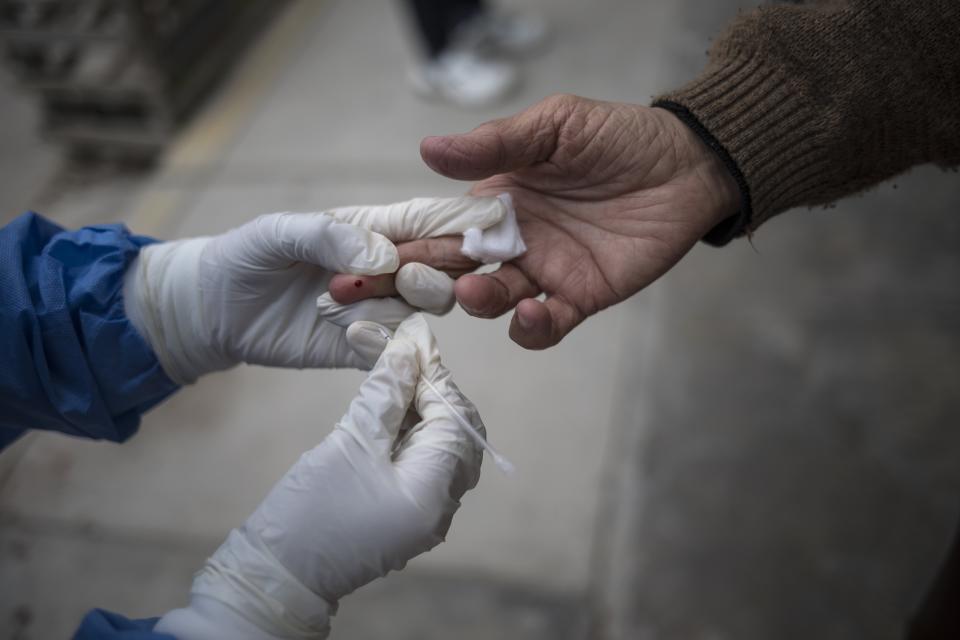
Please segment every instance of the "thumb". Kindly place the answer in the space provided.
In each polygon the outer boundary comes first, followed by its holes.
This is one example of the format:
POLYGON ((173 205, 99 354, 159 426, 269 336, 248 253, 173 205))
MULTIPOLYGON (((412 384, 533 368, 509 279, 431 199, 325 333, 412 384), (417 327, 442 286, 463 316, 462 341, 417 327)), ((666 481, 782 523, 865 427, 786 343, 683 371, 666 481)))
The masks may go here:
POLYGON ((388 458, 406 414, 415 396, 420 373, 417 345, 407 340, 395 339, 387 344, 337 427, 349 433, 366 447, 367 451, 388 458))
POLYGON ((385 326, 391 330, 396 329, 404 319, 417 311, 401 299, 396 297, 372 298, 346 305, 335 302, 328 291, 317 298, 316 303, 319 315, 324 320, 344 329, 348 328, 352 324, 359 321, 371 321, 385 326))
MULTIPOLYGON (((423 314, 417 313, 404 320, 395 332, 395 340, 406 341, 415 345, 421 379, 418 383, 414 405, 421 417, 426 421, 436 418, 449 418, 449 408, 437 394, 438 392, 455 405, 481 435, 485 435, 485 429, 474 406, 459 390, 453 382, 451 372, 441 363, 441 356, 436 339, 423 314), (423 379, 429 380, 436 390, 425 384, 423 379)), ((471 445, 474 443, 457 430, 458 439, 471 445)))
POLYGON ((395 462, 397 469, 411 486, 419 486, 421 500, 431 496, 440 504, 450 505, 449 499, 457 500, 478 482, 483 452, 470 437, 465 434, 457 416, 451 415, 451 409, 468 421, 483 438, 485 429, 475 406, 458 388, 452 379, 450 371, 442 364, 436 341, 423 316, 417 313, 408 319, 397 329, 395 341, 405 341, 416 346, 420 376, 413 404, 422 419, 411 431, 396 454, 395 462), (429 386, 424 379, 432 381, 429 386))
POLYGON ((548 160, 555 150, 563 123, 579 99, 572 96, 555 96, 546 99, 513 116, 484 123, 469 133, 428 137, 422 140, 420 147, 421 157, 428 166, 436 172, 447 177, 464 180, 477 180, 519 169, 548 160))
POLYGON ((388 329, 382 325, 369 321, 358 321, 350 325, 346 331, 346 341, 356 356, 369 370, 377 361, 389 342, 388 337, 390 333, 388 329))
POLYGON ((455 303, 454 287, 455 281, 443 272, 421 263, 411 262, 400 268, 396 275, 396 287, 398 292, 405 301, 414 307, 422 309, 437 315, 444 315, 450 311, 455 303))

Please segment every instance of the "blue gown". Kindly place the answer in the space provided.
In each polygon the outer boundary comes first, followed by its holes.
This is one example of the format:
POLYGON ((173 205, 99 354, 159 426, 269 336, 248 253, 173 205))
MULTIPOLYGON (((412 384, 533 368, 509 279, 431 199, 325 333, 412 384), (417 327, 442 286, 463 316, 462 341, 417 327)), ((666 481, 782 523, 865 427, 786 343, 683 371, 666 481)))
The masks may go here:
MULTIPOLYGON (((154 353, 124 314, 122 290, 124 272, 142 248, 156 240, 131 234, 123 225, 97 225, 69 232, 35 213, 24 214, 0 229, 0 354, 0 449, 8 445, 29 429, 59 431, 73 436, 122 442, 136 433, 141 415, 177 390, 178 386, 165 375, 154 353)), ((83 620, 74 637, 81 640, 172 640, 173 636, 152 632, 156 619, 132 621, 107 611, 93 610, 83 620)))

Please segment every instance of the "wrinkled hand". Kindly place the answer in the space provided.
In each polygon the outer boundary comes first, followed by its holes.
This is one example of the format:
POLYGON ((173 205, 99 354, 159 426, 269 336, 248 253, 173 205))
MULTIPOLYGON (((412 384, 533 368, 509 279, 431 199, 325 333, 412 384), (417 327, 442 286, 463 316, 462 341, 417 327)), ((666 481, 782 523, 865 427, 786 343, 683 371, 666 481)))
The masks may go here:
MULTIPOLYGON (((471 227, 487 228, 503 218, 503 210, 488 203, 493 200, 464 197, 443 199, 424 198, 384 206, 348 207, 321 213, 269 213, 222 235, 147 245, 125 275, 124 292, 126 313, 153 349, 166 373, 177 383, 189 383, 205 373, 244 363, 293 368, 364 367, 346 339, 346 326, 357 320, 374 320, 393 329, 418 306, 433 304, 427 297, 438 289, 416 288, 407 302, 398 298, 368 300, 348 308, 326 299, 316 302, 326 292, 332 275, 339 271, 362 274, 381 274, 396 271, 400 263, 394 242, 460 233, 471 227)), ((412 275, 431 272, 425 265, 412 275)))
MULTIPOLYGON (((665 110, 628 104, 600 102, 574 96, 553 96, 510 118, 487 122, 467 134, 425 138, 420 147, 424 161, 437 172, 455 179, 482 180, 471 189, 473 195, 512 194, 528 252, 491 274, 462 276, 456 283, 456 297, 467 312, 477 317, 493 318, 517 307, 509 329, 511 338, 525 348, 540 349, 554 345, 586 318, 633 295, 670 269, 705 233, 737 209, 739 196, 735 182, 714 154, 677 118, 665 110), (547 294, 544 301, 533 299, 541 293, 547 294)), ((429 262, 430 255, 445 255, 455 251, 455 240, 440 240, 399 247, 403 260, 429 262)))
MULTIPOLYGON (((483 425, 473 404, 459 391, 441 362, 438 347, 423 316, 418 313, 402 323, 335 429, 324 441, 301 457, 241 528, 234 530, 195 578, 189 606, 164 615, 156 629, 188 640, 233 639, 325 638, 330 619, 340 598, 389 571, 403 568, 407 561, 442 542, 463 494, 478 482, 482 453, 456 422, 448 407, 421 381, 424 376, 483 434, 483 425)), ((384 348, 383 337, 370 348, 384 348)))

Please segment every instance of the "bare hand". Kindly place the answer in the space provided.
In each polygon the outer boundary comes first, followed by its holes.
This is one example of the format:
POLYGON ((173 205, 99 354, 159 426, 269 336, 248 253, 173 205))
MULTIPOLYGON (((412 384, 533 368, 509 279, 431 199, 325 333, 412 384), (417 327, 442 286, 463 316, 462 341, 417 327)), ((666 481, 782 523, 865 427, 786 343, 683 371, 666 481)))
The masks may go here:
MULTIPOLYGON (((541 349, 553 346, 586 318, 633 295, 670 269, 712 227, 737 211, 739 194, 735 181, 717 158, 690 129, 668 111, 629 104, 601 102, 573 96, 553 96, 512 117, 488 122, 465 134, 425 138, 420 146, 423 160, 438 173, 459 180, 481 180, 471 191, 475 196, 511 192, 528 252, 491 274, 461 276, 454 287, 459 304, 472 316, 493 318, 515 308, 509 336, 524 348, 541 349), (534 298, 542 293, 547 295, 543 301, 534 298)), ((431 262, 431 256, 448 256, 439 268, 470 267, 469 260, 455 266, 448 257, 456 251, 458 238, 419 241, 415 247, 400 246, 401 261, 431 262)))

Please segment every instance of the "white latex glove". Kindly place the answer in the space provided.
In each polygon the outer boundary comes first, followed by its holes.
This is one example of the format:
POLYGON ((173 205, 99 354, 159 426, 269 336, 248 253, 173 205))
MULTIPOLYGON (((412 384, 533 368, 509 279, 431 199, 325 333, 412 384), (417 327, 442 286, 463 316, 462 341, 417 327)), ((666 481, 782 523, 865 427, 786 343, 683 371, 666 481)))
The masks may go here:
MULTIPOLYGON (((167 613, 154 629, 187 640, 235 639, 240 640, 325 638, 339 599, 390 570, 402 569, 407 561, 442 542, 463 494, 478 482, 482 455, 439 398, 419 380, 426 375, 443 394, 481 433, 484 427, 474 406, 455 386, 447 369, 441 364, 438 348, 422 314, 413 315, 402 323, 336 428, 320 445, 303 455, 241 528, 234 530, 194 579, 189 606, 167 613), (405 435, 397 437, 411 405, 421 418, 405 435)), ((371 350, 378 348, 374 332, 351 333, 354 340, 369 339, 371 350)))
MULTIPOLYGON (((330 212, 339 219, 348 220, 382 234, 398 243, 422 238, 464 234, 463 251, 478 262, 488 263, 511 259, 526 249, 517 224, 513 202, 509 194, 504 193, 494 197, 421 198, 390 205, 390 215, 371 215, 370 207, 343 207, 330 212), (481 221, 488 226, 480 225, 463 229, 442 222, 454 216, 458 222, 462 222, 458 212, 463 208, 465 200, 474 208, 489 210, 490 216, 481 221), (434 212, 417 234, 412 234, 413 226, 401 223, 426 205, 434 212)), ((409 263, 402 266, 395 275, 395 287, 400 296, 414 307, 439 315, 449 312, 456 302, 454 291, 454 279, 427 264, 409 263)), ((339 305, 327 293, 316 301, 322 313, 336 315, 339 305)))
MULTIPOLYGON (((329 322, 315 310, 317 297, 325 292, 332 273, 381 274, 396 271, 399 265, 394 242, 461 233, 470 228, 486 228, 499 222, 506 212, 496 198, 420 198, 390 205, 336 209, 326 213, 278 213, 266 215, 222 235, 145 246, 124 277, 125 312, 153 349, 166 373, 176 382, 185 384, 208 372, 229 368, 240 362, 292 368, 360 367, 361 363, 345 341, 345 328, 355 320, 372 320, 393 328, 415 310, 399 298, 370 299, 346 309, 337 306, 323 311, 338 318, 339 323, 329 322)), ((452 296, 452 284, 433 284, 450 290, 439 295, 452 296)))

